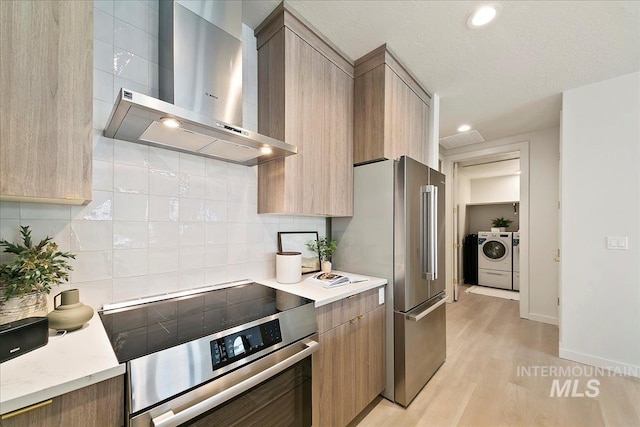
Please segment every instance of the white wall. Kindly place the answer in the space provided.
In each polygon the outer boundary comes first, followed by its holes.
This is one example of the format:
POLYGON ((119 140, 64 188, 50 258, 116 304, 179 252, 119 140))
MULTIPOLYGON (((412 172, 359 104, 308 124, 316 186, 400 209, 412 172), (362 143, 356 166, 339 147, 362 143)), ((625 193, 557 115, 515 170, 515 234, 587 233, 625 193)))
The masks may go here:
POLYGON ((519 175, 508 175, 486 178, 471 179, 470 186, 471 203, 484 203, 505 202, 520 201, 520 179, 519 175))
MULTIPOLYGON (((124 87, 154 96, 158 94, 157 49, 158 3, 154 1, 96 1, 94 11, 94 102, 93 201, 85 207, 21 203, 0 203, 0 237, 9 240, 18 239, 18 225, 30 225, 35 239, 51 235, 63 250, 78 254, 68 287, 80 288, 81 301, 98 308, 104 303, 246 278, 259 279, 275 276, 275 258, 278 231, 317 231, 324 236, 326 232, 325 218, 257 215, 257 169, 102 137, 102 132, 111 111, 116 91, 124 87)), ((243 25, 244 126, 255 130, 257 126, 257 55, 252 31, 243 25)))
POLYGON ((449 150, 442 150, 443 159, 473 158, 475 152, 479 157, 497 153, 500 148, 515 145, 529 140, 529 164, 525 165, 521 164, 521 170, 529 170, 529 213, 521 212, 521 225, 528 213, 529 235, 522 238, 522 242, 529 246, 529 254, 523 261, 528 262, 529 280, 527 307, 525 311, 530 319, 550 323, 557 323, 558 310, 557 303, 558 265, 553 260, 559 242, 558 221, 558 189, 559 185, 558 170, 559 128, 553 128, 449 150))
POLYGON ((562 233, 561 298, 562 304, 560 357, 600 366, 634 367, 636 376, 640 376, 640 95, 640 73, 636 72, 601 82, 563 92, 562 147, 562 233), (607 250, 605 243, 606 236, 628 236, 629 250, 607 250))

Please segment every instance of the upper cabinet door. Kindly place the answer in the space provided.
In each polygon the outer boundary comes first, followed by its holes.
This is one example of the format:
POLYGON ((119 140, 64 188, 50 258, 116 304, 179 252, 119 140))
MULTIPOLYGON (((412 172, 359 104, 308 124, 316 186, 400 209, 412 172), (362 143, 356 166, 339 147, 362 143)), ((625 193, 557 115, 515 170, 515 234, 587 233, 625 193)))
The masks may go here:
POLYGON ((430 96, 407 70, 384 45, 355 62, 355 98, 354 133, 354 163, 359 164, 384 159, 398 159, 402 154, 428 165, 429 123, 430 96))
POLYGON ((256 30, 258 45, 258 127, 260 132, 297 146, 298 154, 287 158, 258 165, 258 212, 332 216, 351 216, 353 211, 353 65, 327 41, 299 18, 295 16, 282 4, 256 30))
POLYGON ((2 94, 0 111, 0 200, 10 200, 77 204, 86 203, 91 200, 92 156, 92 129, 93 2, 56 0, 50 1, 0 1, 0 50, 2 57, 0 64, 0 90, 2 94))

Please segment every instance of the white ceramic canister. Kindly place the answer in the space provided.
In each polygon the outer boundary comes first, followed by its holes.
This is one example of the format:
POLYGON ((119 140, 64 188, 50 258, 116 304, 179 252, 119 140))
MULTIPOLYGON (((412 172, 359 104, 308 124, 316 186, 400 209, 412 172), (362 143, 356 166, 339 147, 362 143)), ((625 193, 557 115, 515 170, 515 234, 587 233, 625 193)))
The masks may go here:
POLYGON ((276 279, 278 283, 289 284, 301 282, 301 270, 302 256, 300 252, 278 252, 276 255, 276 279))

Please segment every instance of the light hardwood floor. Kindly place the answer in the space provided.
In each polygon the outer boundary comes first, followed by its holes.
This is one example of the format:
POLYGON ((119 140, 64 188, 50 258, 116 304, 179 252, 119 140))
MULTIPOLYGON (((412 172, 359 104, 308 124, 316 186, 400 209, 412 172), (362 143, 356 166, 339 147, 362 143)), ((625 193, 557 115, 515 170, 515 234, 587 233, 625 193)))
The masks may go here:
POLYGON ((359 427, 414 426, 547 426, 577 427, 606 426, 640 427, 640 379, 591 372, 591 367, 558 358, 558 327, 519 318, 517 301, 466 293, 462 288, 460 301, 447 305, 447 360, 406 410, 380 397, 350 425, 359 427), (562 385, 568 379, 578 380, 577 392, 596 392, 587 388, 587 381, 594 379, 600 384, 591 383, 598 391, 597 397, 550 397, 554 378, 562 385), (534 375, 534 368, 530 368, 531 376, 521 370, 536 366, 571 368, 577 376, 534 375))

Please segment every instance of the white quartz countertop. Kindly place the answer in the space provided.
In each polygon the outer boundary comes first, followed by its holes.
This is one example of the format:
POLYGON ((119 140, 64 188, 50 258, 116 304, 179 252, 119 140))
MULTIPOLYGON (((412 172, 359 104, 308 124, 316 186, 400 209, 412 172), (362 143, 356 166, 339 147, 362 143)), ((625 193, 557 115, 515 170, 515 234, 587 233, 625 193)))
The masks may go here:
POLYGON ((313 274, 303 275, 301 282, 290 284, 282 284, 277 282, 275 278, 263 280, 257 280, 256 282, 270 287, 276 289, 281 290, 316 301, 315 302, 315 307, 319 307, 347 297, 356 294, 388 284, 386 279, 338 271, 331 272, 344 275, 362 281, 332 288, 325 288, 321 285, 309 282, 305 280, 313 274))
POLYGON ((94 313, 93 318, 79 330, 56 336, 51 329, 48 344, 30 352, 0 364, 0 414, 4 414, 120 375, 125 373, 125 365, 118 362, 98 314, 94 313))

